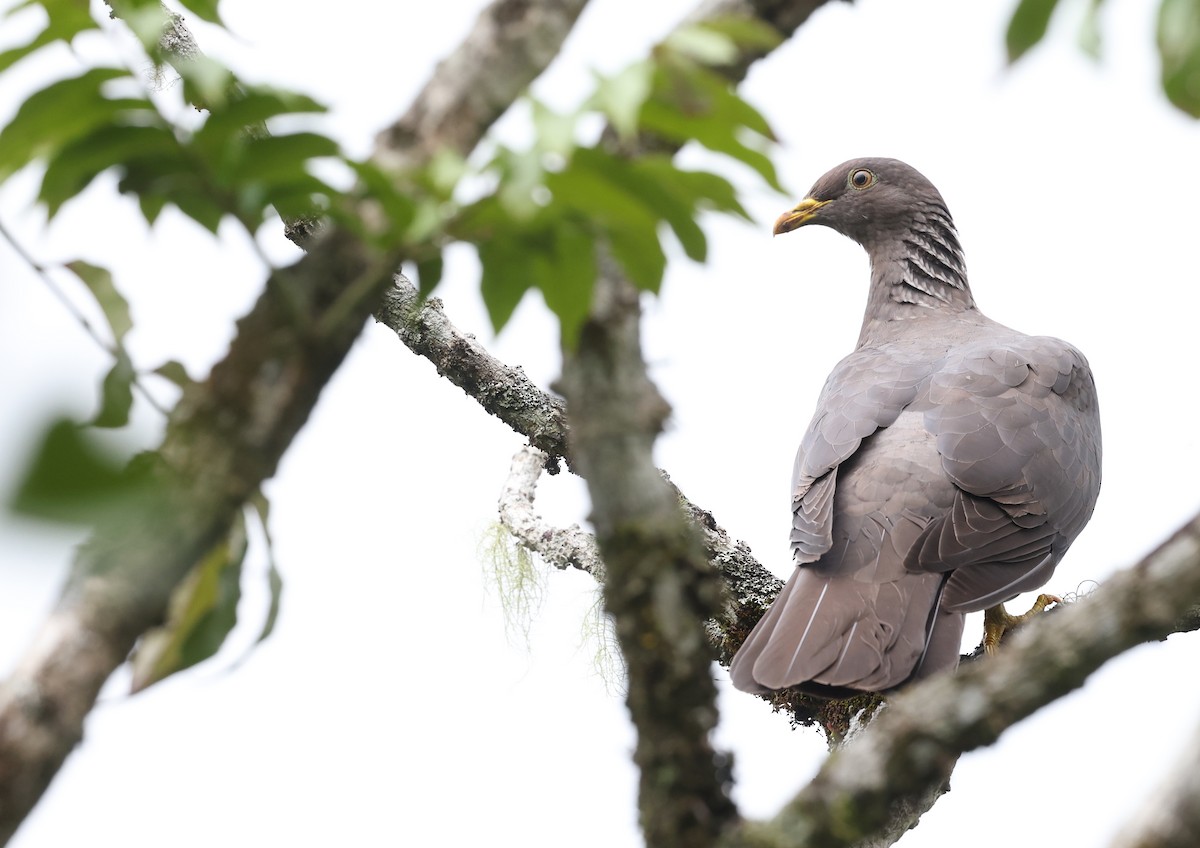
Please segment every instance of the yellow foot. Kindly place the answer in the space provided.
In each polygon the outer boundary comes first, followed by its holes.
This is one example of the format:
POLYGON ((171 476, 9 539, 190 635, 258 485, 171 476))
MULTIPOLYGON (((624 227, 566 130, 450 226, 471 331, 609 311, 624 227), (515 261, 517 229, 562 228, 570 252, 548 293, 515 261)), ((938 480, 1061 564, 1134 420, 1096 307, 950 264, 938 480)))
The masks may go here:
POLYGON ((1014 616, 1008 613, 1002 603, 986 610, 984 622, 984 647, 987 655, 994 655, 1008 632, 1015 630, 1051 605, 1063 603, 1062 599, 1054 595, 1040 594, 1028 612, 1018 616, 1014 616))

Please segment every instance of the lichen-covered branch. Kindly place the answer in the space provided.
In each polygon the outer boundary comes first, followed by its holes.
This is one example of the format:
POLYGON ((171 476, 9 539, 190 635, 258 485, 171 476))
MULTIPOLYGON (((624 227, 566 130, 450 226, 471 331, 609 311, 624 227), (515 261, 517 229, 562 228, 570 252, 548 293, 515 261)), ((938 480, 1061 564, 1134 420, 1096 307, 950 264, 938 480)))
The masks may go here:
POLYGON ((782 848, 836 848, 853 845, 879 831, 894 815, 894 809, 944 785, 959 754, 992 744, 1005 729, 1082 685, 1088 676, 1108 660, 1141 643, 1163 639, 1175 631, 1182 615, 1200 601, 1200 514, 1135 566, 1117 574, 1084 600, 1034 622, 1011 640, 996 658, 961 668, 957 674, 935 677, 896 697, 855 742, 832 755, 814 780, 770 822, 747 824, 729 845, 782 848))
MULTIPOLYGON (((324 233, 296 265, 272 274, 252 311, 240 320, 231 348, 206 381, 189 387, 171 416, 153 475, 155 497, 102 526, 80 551, 59 601, 15 671, 0 687, 0 843, 8 841, 82 735, 83 722, 105 680, 124 660, 139 635, 162 619, 171 590, 198 559, 228 528, 234 514, 275 468, 382 295, 402 257, 377 255, 352 234, 336 228, 324 233)), ((422 118, 399 121, 412 132, 382 134, 377 155, 414 161, 449 139, 466 154, 495 119, 555 55, 584 1, 496 0, 463 46, 436 71, 414 107, 422 118), (479 52, 480 28, 495 38, 495 49, 479 52), (480 106, 479 86, 489 92, 480 106)))
POLYGON ((473 337, 458 330, 445 315, 440 300, 422 301, 413 285, 402 275, 397 275, 395 285, 388 290, 376 314, 378 320, 396 332, 405 345, 434 364, 440 375, 459 387, 483 407, 547 455, 547 469, 556 471, 559 460, 568 461, 566 449, 567 431, 565 405, 562 399, 541 389, 528 378, 520 367, 509 366, 493 356, 473 337))
POLYGON ((650 848, 712 846, 720 833, 734 822, 737 811, 726 793, 728 763, 714 751, 709 738, 717 723, 716 692, 709 668, 712 656, 704 635, 704 623, 718 613, 722 596, 720 582, 707 560, 697 533, 681 512, 676 495, 653 464, 652 447, 670 409, 648 377, 640 348, 638 292, 608 266, 599 275, 592 314, 582 329, 577 350, 566 352, 561 383, 567 399, 575 467, 588 483, 597 542, 609 573, 603 593, 628 670, 627 704, 638 733, 634 759, 640 770, 639 799, 641 825, 650 848))
POLYGON ((537 483, 547 463, 546 453, 527 445, 515 454, 498 503, 498 509, 501 523, 526 549, 538 554, 542 559, 559 569, 574 568, 588 573, 601 583, 605 580, 605 570, 594 537, 576 525, 564 528, 554 527, 543 521, 536 511, 534 504, 537 483))

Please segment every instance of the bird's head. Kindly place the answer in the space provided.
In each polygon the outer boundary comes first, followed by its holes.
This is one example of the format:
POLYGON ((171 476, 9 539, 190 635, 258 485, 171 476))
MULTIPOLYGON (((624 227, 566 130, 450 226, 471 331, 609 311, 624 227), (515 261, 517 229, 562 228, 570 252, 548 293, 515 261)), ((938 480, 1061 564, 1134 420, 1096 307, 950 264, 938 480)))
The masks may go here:
POLYGON ((845 162, 822 176, 813 186, 804 200, 777 219, 773 230, 776 235, 812 224, 830 227, 870 249, 872 241, 907 232, 917 220, 931 214, 949 221, 949 214, 940 193, 925 177, 912 167, 898 160, 885 158, 860 158, 845 162))

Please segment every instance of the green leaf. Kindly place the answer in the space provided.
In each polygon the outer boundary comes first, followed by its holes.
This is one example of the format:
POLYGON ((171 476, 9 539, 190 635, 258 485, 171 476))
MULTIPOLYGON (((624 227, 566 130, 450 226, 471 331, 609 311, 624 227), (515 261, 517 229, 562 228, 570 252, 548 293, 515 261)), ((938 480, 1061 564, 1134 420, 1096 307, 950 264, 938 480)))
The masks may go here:
POLYGON ((655 231, 657 224, 657 218, 638 195, 630 191, 621 169, 630 166, 615 164, 614 157, 596 148, 580 148, 567 167, 560 172, 547 174, 546 185, 551 192, 556 206, 565 206, 575 210, 585 218, 595 220, 607 226, 631 226, 655 231))
POLYGON ((124 348, 120 348, 114 365, 106 375, 102 383, 101 402, 100 409, 91 422, 93 426, 103 428, 118 428, 126 426, 129 421, 129 415, 133 402, 133 384, 137 374, 124 348))
POLYGON ((656 83, 656 95, 646 103, 641 115, 641 123, 644 130, 680 144, 694 141, 715 152, 723 154, 743 163, 755 170, 775 191, 782 191, 773 163, 767 155, 747 142, 763 143, 774 140, 774 134, 766 120, 753 106, 741 99, 727 82, 704 68, 684 65, 664 68, 656 83))
POLYGON ((45 46, 61 40, 69 43, 75 36, 84 31, 99 28, 89 12, 89 4, 78 0, 31 0, 13 7, 3 16, 6 18, 23 9, 39 6, 43 7, 49 19, 43 30, 29 43, 0 53, 0 72, 45 46))
POLYGON ((593 235, 565 220, 552 234, 552 244, 538 275, 538 286, 548 307, 559 318, 563 344, 570 348, 575 348, 583 323, 589 315, 596 276, 595 248, 593 235))
POLYGON ((154 114, 150 102, 144 98, 108 98, 103 93, 104 84, 120 78, 129 78, 128 71, 112 68, 95 68, 75 77, 55 82, 33 94, 24 102, 8 125, 0 131, 0 182, 35 159, 46 157, 75 139, 102 125, 118 122, 119 116, 130 113, 154 114))
POLYGON ((164 378, 181 389, 186 388, 194 382, 187 373, 186 369, 181 363, 176 360, 169 360, 158 367, 151 372, 164 378))
MULTIPOLYGON (((214 110, 222 109, 227 101, 236 97, 239 90, 236 79, 230 70, 216 60, 204 55, 189 56, 188 61, 174 66, 183 81, 183 96, 185 101, 199 108, 214 110)), ((153 56, 157 50, 157 38, 150 51, 153 56)))
POLYGON ((181 4, 186 8, 192 11, 205 21, 222 26, 224 26, 224 22, 220 18, 218 10, 219 0, 180 0, 181 4))
POLYGON ((307 168, 310 159, 324 157, 336 157, 339 153, 337 141, 310 131, 291 134, 248 139, 228 167, 219 169, 217 176, 232 185, 250 183, 277 184, 290 183, 309 176, 307 168))
POLYGON ((563 115, 554 111, 535 98, 532 102, 532 120, 537 139, 536 145, 538 149, 545 153, 555 154, 564 158, 569 156, 575 147, 575 135, 576 117, 572 115, 563 115))
POLYGON ((104 268, 82 260, 74 260, 63 265, 82 281, 92 294, 101 308, 107 320, 117 346, 121 345, 132 324, 128 302, 116 289, 111 272, 104 268))
POLYGON ((730 15, 703 21, 695 25, 700 28, 713 31, 723 35, 740 47, 764 50, 770 50, 783 43, 784 38, 776 29, 758 18, 748 16, 730 15))
POLYGON ((653 215, 669 224, 689 257, 696 261, 703 261, 706 255, 707 243, 703 231, 696 222, 698 197, 692 190, 696 184, 682 178, 684 174, 665 156, 648 156, 629 161, 603 155, 593 150, 575 158, 573 165, 594 168, 599 175, 637 199, 653 215))
POLYGON ((665 272, 666 258, 656 233, 641 227, 616 225, 607 229, 608 242, 614 256, 622 266, 632 282, 639 288, 658 293, 665 272))
POLYGON ((1080 26, 1078 41, 1081 50, 1093 59, 1099 59, 1101 55, 1102 39, 1099 12, 1104 0, 1089 0, 1083 21, 1080 26))
POLYGON ((737 44, 728 36, 712 28, 701 25, 693 25, 680 28, 670 34, 663 43, 663 48, 682 55, 706 65, 727 65, 733 63, 739 56, 737 44))
POLYGON ((440 252, 435 256, 417 262, 417 273, 420 293, 423 298, 431 294, 442 278, 444 267, 444 261, 440 252))
POLYGON ((1044 37, 1058 0, 1021 0, 1010 20, 1005 37, 1008 60, 1010 64, 1014 63, 1044 37))
POLYGON ((637 131, 639 113, 651 92, 654 72, 654 63, 646 61, 631 65, 612 77, 600 78, 594 99, 595 104, 607 117, 622 139, 632 138, 637 131))
POLYGON ((127 507, 135 496, 141 492, 144 481, 125 470, 126 459, 102 447, 86 435, 79 425, 65 418, 50 423, 8 505, 13 511, 30 516, 67 523, 89 523, 104 515, 127 507))
POLYGON ((533 284, 528 253, 517 239, 502 236, 484 241, 476 245, 481 265, 481 295, 495 331, 499 332, 511 317, 521 299, 533 284))
POLYGON ((1161 79, 1164 92, 1172 104, 1194 118, 1200 118, 1200 2, 1196 0, 1162 0, 1157 23, 1157 40, 1161 63, 1161 79))
POLYGON ((162 126, 152 126, 111 124, 101 126, 65 145, 49 157, 39 192, 39 199, 46 204, 49 217, 53 218, 63 204, 77 196, 101 173, 111 167, 122 167, 136 159, 152 159, 165 164, 172 163, 175 170, 184 170, 190 167, 171 131, 162 126))
POLYGON ((169 200, 175 203, 182 213, 191 218, 214 235, 216 235, 221 221, 227 212, 220 203, 213 199, 210 193, 193 190, 177 192, 168 196, 169 200))
POLYGON ((268 563, 267 582, 270 599, 267 614, 255 644, 261 643, 271 635, 277 622, 281 604, 283 585, 282 575, 277 566, 274 543, 270 528, 270 502, 260 490, 250 498, 249 503, 258 519, 266 543, 268 563))
POLYGON ((166 203, 166 196, 143 193, 137 196, 140 209, 148 225, 153 225, 166 203))
POLYGON ((241 141, 245 134, 264 127, 267 120, 281 115, 324 112, 327 108, 313 99, 304 95, 264 86, 250 89, 241 92, 215 107, 210 107, 210 114, 202 127, 195 133, 194 142, 210 160, 218 160, 221 153, 230 145, 241 141))
POLYGON ((348 158, 341 160, 354 171, 360 184, 359 188, 363 195, 370 198, 380 204, 389 220, 389 226, 383 228, 389 232, 400 233, 407 229, 414 217, 415 205, 409 193, 399 190, 398 185, 401 177, 386 171, 373 162, 357 162, 348 158))
POLYGON ((144 634, 132 658, 133 678, 130 692, 137 693, 175 673, 214 656, 236 624, 242 567, 247 549, 247 542, 244 517, 238 514, 227 536, 205 555, 173 593, 168 608, 167 623, 144 634))

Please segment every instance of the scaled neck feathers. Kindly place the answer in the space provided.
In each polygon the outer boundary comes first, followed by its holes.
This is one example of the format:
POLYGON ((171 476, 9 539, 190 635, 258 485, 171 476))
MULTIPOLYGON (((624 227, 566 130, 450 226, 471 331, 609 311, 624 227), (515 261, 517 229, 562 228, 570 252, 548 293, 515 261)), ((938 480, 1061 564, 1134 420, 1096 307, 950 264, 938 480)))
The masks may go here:
POLYGON ((944 206, 924 203, 922 208, 904 222, 905 226, 880 232, 866 246, 871 262, 872 283, 864 323, 864 334, 869 323, 919 317, 930 310, 958 312, 976 308, 968 283, 964 257, 953 222, 944 206))

